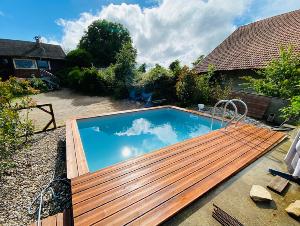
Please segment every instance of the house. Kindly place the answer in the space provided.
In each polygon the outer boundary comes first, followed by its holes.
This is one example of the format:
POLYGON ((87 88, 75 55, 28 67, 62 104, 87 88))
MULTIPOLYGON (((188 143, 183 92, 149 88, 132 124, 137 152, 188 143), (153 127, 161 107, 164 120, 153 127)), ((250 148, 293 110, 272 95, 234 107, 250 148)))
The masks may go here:
POLYGON ((39 77, 42 69, 46 70, 49 72, 54 73, 58 70, 63 67, 64 63, 65 56, 66 56, 62 48, 58 45, 46 44, 41 42, 40 37, 35 37, 35 42, 15 40, 4 39, 0 39, 0 75, 2 79, 6 79, 10 76, 15 76, 21 78, 29 78, 33 76, 39 77))
POLYGON ((258 77, 256 70, 264 68, 271 60, 279 57, 279 51, 280 47, 286 47, 292 45, 296 54, 300 53, 300 10, 296 10, 291 12, 275 16, 242 26, 238 28, 209 54, 204 59, 195 69, 199 74, 207 72, 208 66, 213 65, 216 71, 217 76, 222 74, 226 81, 231 81, 233 92, 233 96, 240 98, 246 102, 249 108, 248 115, 257 118, 271 119, 278 123, 282 122, 280 115, 279 109, 287 105, 287 101, 281 99, 257 95, 251 90, 245 89, 243 76, 249 76, 258 77))
POLYGON ((238 28, 227 38, 209 54, 204 59, 200 64, 195 67, 196 71, 199 73, 206 73, 209 64, 213 65, 217 72, 224 75, 228 78, 232 79, 234 87, 237 90, 242 89, 243 80, 239 77, 247 75, 251 75, 255 76, 255 70, 263 68, 273 59, 278 58, 280 46, 286 47, 289 45, 293 45, 295 53, 300 53, 300 10, 296 10, 291 12, 272 17, 242 26, 238 28))

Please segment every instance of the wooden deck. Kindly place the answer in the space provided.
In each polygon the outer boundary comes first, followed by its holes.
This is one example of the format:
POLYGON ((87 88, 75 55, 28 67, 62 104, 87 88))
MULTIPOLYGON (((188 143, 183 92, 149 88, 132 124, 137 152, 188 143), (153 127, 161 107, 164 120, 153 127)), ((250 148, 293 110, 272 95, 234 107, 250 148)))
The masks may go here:
POLYGON ((90 173, 71 179, 74 226, 85 225, 156 225, 164 221, 226 179, 250 164, 284 139, 285 134, 268 130, 249 125, 240 125, 242 126, 218 130, 205 135, 188 140, 104 169, 94 173, 90 173))
MULTIPOLYGON (((64 212, 56 214, 57 215, 50 216, 42 220, 40 225, 43 226, 73 226, 72 213, 70 209, 66 209, 64 212)), ((38 224, 39 223, 35 222, 30 225, 31 226, 38 226, 38 224)))

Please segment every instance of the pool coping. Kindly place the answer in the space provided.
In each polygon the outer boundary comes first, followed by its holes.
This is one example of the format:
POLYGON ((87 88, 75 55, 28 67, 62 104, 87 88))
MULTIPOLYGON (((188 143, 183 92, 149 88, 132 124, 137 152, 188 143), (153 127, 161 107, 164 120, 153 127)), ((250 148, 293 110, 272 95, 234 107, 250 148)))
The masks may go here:
MULTIPOLYGON (((67 176, 68 179, 72 179, 82 175, 90 173, 82 143, 80 136, 78 127, 77 120, 115 115, 138 112, 153 110, 168 108, 170 108, 198 115, 203 116, 207 118, 211 118, 212 116, 206 113, 188 109, 183 108, 171 105, 160 106, 147 108, 135 109, 115 112, 109 113, 100 114, 89 116, 77 116, 70 119, 66 121, 66 154, 67 176)), ((223 120, 219 117, 215 117, 216 120, 223 120)), ((224 118, 224 121, 228 121, 228 119, 224 118)), ((158 149, 154 151, 161 150, 158 149)), ((177 143, 184 142, 182 141, 177 143)))

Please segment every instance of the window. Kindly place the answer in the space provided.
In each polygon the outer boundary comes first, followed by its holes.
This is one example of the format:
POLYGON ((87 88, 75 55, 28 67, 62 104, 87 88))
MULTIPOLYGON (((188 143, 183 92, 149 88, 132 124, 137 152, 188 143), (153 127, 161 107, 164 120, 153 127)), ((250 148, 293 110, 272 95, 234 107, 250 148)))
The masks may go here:
POLYGON ((36 61, 35 60, 27 59, 15 59, 13 60, 15 68, 18 69, 37 69, 36 61))
POLYGON ((37 64, 38 68, 45 69, 50 69, 50 66, 49 61, 43 60, 37 60, 37 64))

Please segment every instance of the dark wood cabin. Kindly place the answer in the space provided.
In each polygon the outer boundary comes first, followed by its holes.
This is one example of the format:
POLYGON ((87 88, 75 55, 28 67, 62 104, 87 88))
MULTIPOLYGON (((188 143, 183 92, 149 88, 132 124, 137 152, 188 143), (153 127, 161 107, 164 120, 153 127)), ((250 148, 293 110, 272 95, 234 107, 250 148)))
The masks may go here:
POLYGON ((20 78, 29 78, 34 76, 39 78, 40 74, 40 70, 43 69, 54 74, 57 70, 61 69, 64 65, 66 55, 60 45, 46 44, 41 42, 39 37, 36 37, 36 42, 25 41, 4 39, 0 39, 0 77, 4 80, 10 76, 14 76, 20 78))

